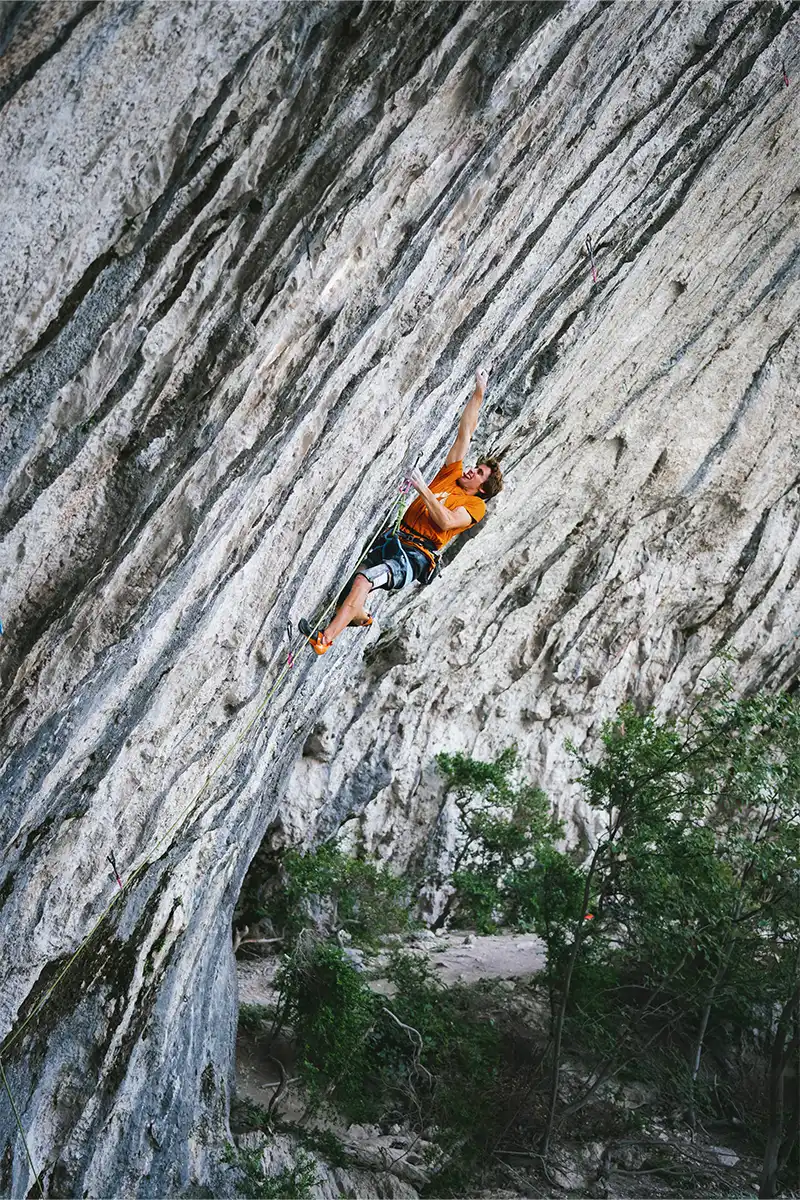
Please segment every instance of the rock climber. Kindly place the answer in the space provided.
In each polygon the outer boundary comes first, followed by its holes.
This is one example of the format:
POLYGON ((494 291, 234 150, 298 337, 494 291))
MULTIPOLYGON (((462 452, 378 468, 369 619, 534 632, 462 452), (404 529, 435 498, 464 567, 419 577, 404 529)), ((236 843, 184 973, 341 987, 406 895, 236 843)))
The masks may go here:
POLYGON ((501 469, 495 457, 482 457, 474 468, 464 469, 463 461, 476 428, 487 384, 487 372, 480 367, 476 372, 474 390, 461 416, 456 437, 443 465, 428 486, 416 466, 408 470, 407 479, 419 495, 407 509, 397 532, 390 531, 374 544, 359 566, 347 596, 328 627, 313 633, 307 622, 301 620, 300 628, 317 654, 325 654, 347 626, 370 626, 373 620, 364 607, 366 598, 373 589, 399 590, 414 582, 429 583, 438 571, 441 551, 455 536, 483 518, 486 510, 485 501, 497 495, 503 488, 501 469))

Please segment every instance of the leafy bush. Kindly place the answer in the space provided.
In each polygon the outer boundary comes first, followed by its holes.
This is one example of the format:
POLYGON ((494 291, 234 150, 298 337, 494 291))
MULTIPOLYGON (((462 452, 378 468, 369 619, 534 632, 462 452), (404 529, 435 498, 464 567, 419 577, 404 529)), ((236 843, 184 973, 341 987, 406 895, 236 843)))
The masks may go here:
POLYGON ((231 1098, 230 1123, 232 1131, 236 1132, 251 1131, 268 1131, 271 1127, 271 1119, 267 1108, 245 1096, 235 1096, 231 1098))
POLYGON ((408 1120, 419 1130, 437 1127, 440 1144, 457 1153, 462 1184, 465 1165, 478 1163, 519 1105, 515 1079, 520 1070, 519 1039, 513 1040, 504 1030, 492 998, 473 988, 444 988, 433 975, 426 961, 418 955, 394 952, 388 971, 394 990, 391 1000, 373 993, 336 944, 321 942, 306 934, 283 966, 279 980, 282 1016, 292 1027, 302 1059, 303 1076, 314 1106, 329 1105, 359 1122, 408 1120))
POLYGON ((241 1173, 245 1196, 250 1200, 309 1200, 318 1181, 316 1167, 312 1159, 303 1150, 298 1151, 295 1164, 271 1175, 265 1173, 262 1163, 263 1150, 256 1148, 238 1148, 229 1144, 223 1159, 237 1168, 241 1173))
POLYGON ((479 990, 458 986, 445 988, 435 977, 425 958, 397 951, 392 955, 389 976, 396 989, 391 1002, 392 1019, 385 1014, 381 1030, 381 1059, 390 1072, 393 1094, 401 1099, 400 1108, 405 1117, 415 1115, 423 1124, 439 1129, 439 1140, 451 1150, 457 1145, 462 1162, 480 1157, 507 1113, 509 1097, 502 1032, 484 995, 479 990))
POLYGON ((493 933, 502 925, 523 930, 534 928, 539 910, 538 869, 544 855, 552 854, 555 840, 563 834, 563 824, 553 816, 547 798, 540 789, 521 780, 517 752, 512 746, 492 762, 477 761, 461 754, 436 756, 458 813, 458 846, 451 879, 452 894, 435 926, 447 923, 475 928, 482 933, 493 933))
POLYGON ((262 1034, 274 1017, 274 1011, 271 1006, 255 1003, 243 1003, 239 1005, 238 1022, 239 1028, 255 1035, 262 1034))
POLYGON ((300 938, 292 954, 286 957, 276 979, 280 995, 277 1025, 290 1024, 296 1040, 305 1084, 315 1105, 334 1100, 354 1120, 368 1120, 374 1113, 370 1095, 365 1086, 371 1072, 372 1034, 376 1019, 376 998, 338 945, 306 935, 300 938))
POLYGON ((800 997, 797 950, 800 938, 800 706, 795 698, 761 695, 735 700, 729 679, 721 675, 684 719, 666 721, 628 705, 602 728, 600 756, 577 755, 585 794, 598 816, 599 840, 585 863, 554 848, 559 831, 540 792, 518 780, 513 750, 489 764, 449 755, 437 759, 458 805, 461 844, 453 878, 453 896, 441 920, 473 924, 486 933, 500 925, 535 930, 547 944, 545 979, 551 1006, 550 1092, 541 1148, 547 1153, 556 1129, 596 1102, 600 1088, 614 1078, 647 1077, 666 1105, 682 1109, 689 1120, 720 1115, 722 1103, 733 1103, 733 1088, 718 1080, 719 1065, 735 1055, 772 1054, 762 1101, 763 1126, 771 1172, 764 1194, 773 1194, 779 1166, 793 1152, 784 1135, 789 1119, 776 1099, 796 1035, 800 997), (566 1103, 559 1099, 562 1045, 578 1051, 590 1067, 582 1089, 566 1103), (716 1051, 713 1069, 705 1077, 702 1065, 708 1048, 716 1051))
POLYGON ((334 843, 325 843, 313 851, 303 852, 291 849, 282 854, 279 865, 280 881, 273 889, 263 911, 275 929, 280 931, 287 945, 293 945, 302 930, 311 927, 322 933, 345 929, 359 945, 373 946, 383 934, 407 931, 412 925, 410 897, 411 880, 396 877, 376 863, 351 857, 343 852, 334 843))

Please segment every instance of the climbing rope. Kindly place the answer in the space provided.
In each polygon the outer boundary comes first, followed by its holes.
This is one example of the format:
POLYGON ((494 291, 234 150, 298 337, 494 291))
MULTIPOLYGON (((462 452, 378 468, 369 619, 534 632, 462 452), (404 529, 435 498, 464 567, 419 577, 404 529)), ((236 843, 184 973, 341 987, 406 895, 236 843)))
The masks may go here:
POLYGON ((413 485, 409 479, 403 479, 400 485, 397 498, 396 499, 389 519, 392 523, 391 528, 392 535, 396 535, 399 529, 406 510, 408 506, 408 495, 411 490, 413 485))
MULTIPOLYGON (((294 655, 307 639, 300 636, 290 643, 287 659, 255 713, 234 740, 189 802, 162 834, 145 859, 122 881, 113 854, 108 856, 119 888, 82 941, 21 1025, 9 1034, 0 1047, 0 1074, 20 1132, 28 1159, 42 1197, 44 1193, 27 1144, 23 1127, 2 1064, 2 1058, 16 1043, 33 1020, 38 1017, 53 993, 92 939, 113 908, 155 860, 157 853, 167 838, 189 815, 196 807, 213 780, 259 719, 294 663, 294 655)), ((407 504, 406 496, 411 485, 407 479, 402 481, 399 492, 382 523, 382 528, 394 519, 398 528, 407 504)), ((336 606, 336 596, 314 616, 314 625, 319 625, 336 606)), ((270 671, 284 653, 280 649, 270 662, 270 671)), ((359 562, 373 538, 373 534, 359 553, 359 562)))
POLYGON ((1 1059, 0 1060, 0 1076, 9 1099, 10 1104, 22 1139, 28 1161, 32 1172, 36 1181, 40 1196, 43 1200, 44 1196, 43 1188, 29 1149, 24 1129, 8 1083, 1 1059))

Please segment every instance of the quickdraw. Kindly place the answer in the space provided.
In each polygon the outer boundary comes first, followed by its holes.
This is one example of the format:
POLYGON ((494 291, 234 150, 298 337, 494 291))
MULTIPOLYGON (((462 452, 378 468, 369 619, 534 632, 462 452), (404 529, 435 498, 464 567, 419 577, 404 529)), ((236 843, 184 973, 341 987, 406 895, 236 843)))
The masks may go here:
POLYGON ((586 250, 590 261, 592 273, 592 279, 595 284, 598 280, 598 276, 594 258, 592 240, 590 235, 586 236, 585 243, 586 250))
POLYGON ((123 884, 117 868, 113 852, 112 852, 107 855, 107 859, 111 866, 117 883, 120 888, 123 888, 123 884))

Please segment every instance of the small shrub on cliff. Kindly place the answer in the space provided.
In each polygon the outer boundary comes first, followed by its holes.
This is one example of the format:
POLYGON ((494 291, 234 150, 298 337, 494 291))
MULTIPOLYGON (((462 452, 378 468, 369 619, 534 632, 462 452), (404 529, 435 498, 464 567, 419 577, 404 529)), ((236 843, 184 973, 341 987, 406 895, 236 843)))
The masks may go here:
POLYGON ((293 1167, 287 1167, 271 1175, 266 1175, 262 1162, 262 1148, 239 1148, 229 1144, 222 1159, 240 1171, 245 1196, 250 1200, 310 1200, 318 1181, 317 1171, 314 1162, 303 1150, 299 1150, 293 1167))

